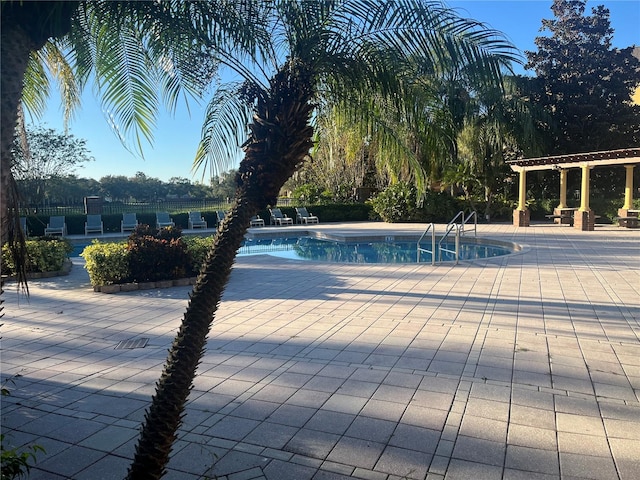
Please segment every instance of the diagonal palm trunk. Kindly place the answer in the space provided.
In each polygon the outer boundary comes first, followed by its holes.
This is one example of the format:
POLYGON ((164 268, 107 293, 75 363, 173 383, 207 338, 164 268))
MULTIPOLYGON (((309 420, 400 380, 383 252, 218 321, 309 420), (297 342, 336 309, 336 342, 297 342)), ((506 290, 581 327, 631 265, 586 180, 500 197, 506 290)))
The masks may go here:
POLYGON ((313 129, 308 125, 312 109, 309 76, 304 71, 283 69, 271 82, 270 90, 258 100, 245 157, 240 166, 237 178, 238 187, 234 206, 217 232, 214 244, 205 261, 191 296, 180 328, 171 348, 150 407, 147 411, 133 462, 128 473, 127 479, 158 479, 165 473, 171 449, 184 412, 184 407, 195 377, 197 367, 205 351, 206 339, 231 272, 235 257, 250 223, 250 218, 268 205, 275 205, 279 190, 308 154, 311 147, 313 129))

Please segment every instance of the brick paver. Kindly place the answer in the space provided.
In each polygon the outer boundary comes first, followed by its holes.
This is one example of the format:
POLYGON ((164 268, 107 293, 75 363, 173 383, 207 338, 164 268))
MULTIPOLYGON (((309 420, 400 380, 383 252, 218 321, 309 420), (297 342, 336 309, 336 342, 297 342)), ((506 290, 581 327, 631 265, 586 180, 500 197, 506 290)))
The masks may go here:
MULTIPOLYGON (((214 323, 167 473, 169 479, 219 478, 223 480, 302 479, 544 479, 581 478, 634 479, 640 468, 640 307, 640 231, 601 225, 592 233, 555 225, 534 225, 526 229, 497 224, 479 226, 479 236, 519 243, 524 250, 511 256, 458 264, 357 265, 302 262, 265 255, 239 258, 214 323)), ((2 332, 2 377, 12 394, 2 401, 2 431, 17 446, 36 443, 44 446, 30 479, 122 479, 133 454, 137 431, 185 307, 189 286, 107 295, 93 292, 81 264, 76 264, 68 277, 31 281, 29 300, 7 287, 2 332), (143 349, 114 350, 119 341, 145 337, 150 340, 143 349)), ((364 236, 418 232, 421 226, 358 223, 313 225, 310 229, 364 236)), ((279 227, 293 232, 308 227, 279 227)))

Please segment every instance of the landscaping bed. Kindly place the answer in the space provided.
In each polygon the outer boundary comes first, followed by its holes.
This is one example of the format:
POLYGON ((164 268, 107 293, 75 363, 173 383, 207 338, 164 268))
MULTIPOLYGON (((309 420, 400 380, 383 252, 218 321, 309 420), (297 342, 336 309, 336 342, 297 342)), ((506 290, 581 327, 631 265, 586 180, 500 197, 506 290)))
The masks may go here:
POLYGON ((89 273, 90 281, 96 292, 111 293, 156 288, 164 288, 176 285, 187 285, 195 283, 195 278, 213 241, 213 237, 182 237, 181 229, 173 227, 157 229, 144 225, 139 225, 125 242, 102 243, 95 241, 84 249, 81 255, 86 261, 85 267, 89 273))

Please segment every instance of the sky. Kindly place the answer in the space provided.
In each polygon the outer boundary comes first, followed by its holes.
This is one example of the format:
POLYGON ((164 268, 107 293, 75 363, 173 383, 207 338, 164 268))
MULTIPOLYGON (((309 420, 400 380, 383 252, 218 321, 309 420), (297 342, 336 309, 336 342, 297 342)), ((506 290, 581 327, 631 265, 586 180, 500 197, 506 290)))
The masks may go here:
MULTIPOLYGON (((143 144, 143 156, 125 148, 110 127, 90 86, 83 95, 82 105, 68 128, 68 133, 85 140, 88 149, 95 160, 74 171, 78 176, 97 179, 109 175, 122 175, 130 177, 141 171, 148 176, 167 181, 172 177, 185 177, 193 182, 202 180, 203 171, 192 172, 191 166, 199 141, 206 104, 190 101, 188 108, 182 103, 174 114, 162 112, 155 129, 153 144, 143 144)), ((533 39, 540 35, 541 20, 554 18, 551 10, 552 0, 451 0, 445 2, 448 6, 458 9, 460 16, 483 22, 489 27, 501 31, 521 52, 537 50, 533 39)), ((640 46, 640 0, 588 0, 586 13, 590 14, 592 6, 603 5, 609 9, 611 25, 614 30, 613 47, 624 48, 633 45, 640 46)), ((44 117, 32 123, 63 131, 62 110, 54 89, 44 117)), ((527 73, 521 68, 516 73, 527 73)))

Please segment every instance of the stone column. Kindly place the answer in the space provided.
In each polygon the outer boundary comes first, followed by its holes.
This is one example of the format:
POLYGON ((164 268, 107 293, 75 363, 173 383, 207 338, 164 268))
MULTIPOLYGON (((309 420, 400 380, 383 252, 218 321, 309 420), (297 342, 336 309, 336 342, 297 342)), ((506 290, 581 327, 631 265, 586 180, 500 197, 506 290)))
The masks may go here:
POLYGON ((590 168, 588 164, 583 164, 581 167, 582 174, 581 183, 581 202, 579 210, 574 215, 574 228, 586 231, 593 231, 595 220, 594 213, 591 211, 589 203, 590 189, 590 168))
MULTIPOLYGON (((618 216, 623 218, 638 217, 638 211, 630 212, 633 208, 633 177, 634 165, 625 165, 626 172, 625 195, 624 206, 618 210, 618 216)), ((629 220, 619 220, 619 225, 625 227, 638 227, 638 220, 631 219, 629 220)))
MULTIPOLYGON (((553 215, 560 216, 564 214, 563 209, 567 208, 567 169, 559 169, 560 177, 560 197, 559 204, 554 208, 553 215)), ((562 224, 572 224, 574 219, 570 218, 555 218, 553 223, 562 224)))
POLYGON ((560 169, 560 201, 557 208, 567 208, 567 169, 560 169))
POLYGON ((625 193, 625 202, 622 208, 628 210, 633 208, 633 177, 634 165, 625 165, 626 174, 625 193))
POLYGON ((513 212, 513 225, 519 227, 526 227, 530 226, 530 212, 526 206, 526 171, 523 167, 519 172, 519 198, 518 207, 513 212))

